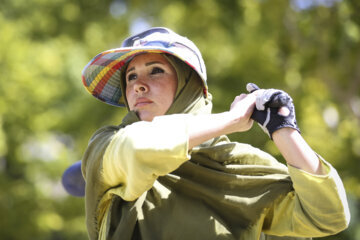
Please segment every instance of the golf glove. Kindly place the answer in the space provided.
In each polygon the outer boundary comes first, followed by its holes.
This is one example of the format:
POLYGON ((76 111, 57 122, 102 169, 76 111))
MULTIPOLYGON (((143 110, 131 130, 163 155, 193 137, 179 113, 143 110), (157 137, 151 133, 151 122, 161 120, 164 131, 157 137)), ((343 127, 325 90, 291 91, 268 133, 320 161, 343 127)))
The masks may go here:
MULTIPOLYGON (((266 89, 260 94, 256 97, 256 106, 252 115, 251 118, 256 121, 259 125, 269 136, 272 140, 272 134, 276 131, 282 128, 292 128, 300 132, 296 122, 295 111, 292 98, 285 92, 281 90, 273 89, 266 89), (280 114, 278 110, 282 107, 287 107, 289 113, 285 116, 280 114)), ((248 92, 253 92, 260 89, 256 84, 252 83, 248 83, 246 87, 248 92)))

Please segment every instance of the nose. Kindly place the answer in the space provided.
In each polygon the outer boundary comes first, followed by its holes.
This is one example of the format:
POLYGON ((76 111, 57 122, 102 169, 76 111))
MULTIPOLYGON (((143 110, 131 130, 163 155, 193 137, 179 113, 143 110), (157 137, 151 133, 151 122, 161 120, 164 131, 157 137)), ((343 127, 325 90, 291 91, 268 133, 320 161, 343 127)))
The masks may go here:
POLYGON ((148 91, 149 89, 148 85, 143 81, 139 79, 134 85, 134 89, 136 93, 144 93, 148 91))

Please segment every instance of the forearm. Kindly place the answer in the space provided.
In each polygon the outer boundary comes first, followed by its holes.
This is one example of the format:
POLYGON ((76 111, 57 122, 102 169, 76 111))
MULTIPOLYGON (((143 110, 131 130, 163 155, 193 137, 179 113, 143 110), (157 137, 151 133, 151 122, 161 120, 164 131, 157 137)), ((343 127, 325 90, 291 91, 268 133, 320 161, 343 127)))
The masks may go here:
POLYGON ((289 128, 283 128, 273 133, 273 138, 274 142, 285 159, 289 165, 306 171, 313 174, 320 174, 318 175, 324 174, 321 163, 318 157, 315 153, 302 137, 299 132, 293 129, 289 128))
POLYGON ((217 137, 221 135, 228 134, 236 132, 243 132, 249 130, 253 124, 253 120, 250 118, 254 108, 255 102, 255 96, 252 94, 242 94, 236 97, 230 108, 230 111, 228 111, 216 114, 200 115, 193 116, 189 121, 189 150, 196 146, 212 138, 217 137))
POLYGON ((189 130, 189 150, 196 146, 210 139, 226 134, 233 132, 231 125, 233 124, 228 112, 224 112, 222 113, 215 114, 199 115, 195 116, 189 119, 190 123, 188 124, 189 130))

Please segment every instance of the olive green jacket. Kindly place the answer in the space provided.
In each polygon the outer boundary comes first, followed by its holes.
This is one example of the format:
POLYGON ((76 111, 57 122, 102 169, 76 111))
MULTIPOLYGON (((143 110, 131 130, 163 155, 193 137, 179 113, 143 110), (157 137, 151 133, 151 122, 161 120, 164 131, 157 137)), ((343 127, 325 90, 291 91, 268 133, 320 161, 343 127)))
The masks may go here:
POLYGON ((151 240, 188 239, 240 239, 244 240, 261 239, 294 239, 273 237, 271 236, 319 237, 337 233, 348 227, 350 216, 344 188, 335 169, 328 163, 322 160, 326 175, 314 175, 290 166, 286 167, 268 154, 249 145, 231 142, 224 136, 209 141, 188 152, 188 118, 193 117, 188 114, 176 114, 158 117, 151 122, 137 122, 124 126, 108 126, 97 131, 90 141, 82 162, 82 169, 86 182, 86 215, 87 227, 90 239, 120 239, 124 240, 137 239, 151 240))

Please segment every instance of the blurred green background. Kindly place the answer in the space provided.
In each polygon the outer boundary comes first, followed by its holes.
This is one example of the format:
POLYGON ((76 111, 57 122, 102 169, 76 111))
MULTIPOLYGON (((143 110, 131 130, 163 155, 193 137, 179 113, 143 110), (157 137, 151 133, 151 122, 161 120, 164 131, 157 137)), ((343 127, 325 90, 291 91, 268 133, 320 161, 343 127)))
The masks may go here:
MULTIPOLYGON (((351 224, 347 230, 337 235, 321 239, 360 239, 360 226, 358 209, 360 202, 360 35, 360 2, 356 0, 200 0, 171 1, 167 0, 97 0, 2 0, 0 4, 0 192, 0 239, 87 239, 84 215, 84 199, 68 196, 61 185, 61 175, 68 166, 80 159, 90 137, 96 129, 107 124, 118 124, 125 113, 124 109, 107 106, 88 94, 81 84, 81 72, 86 63, 99 52, 119 46, 125 37, 151 26, 166 26, 193 40, 201 50, 207 66, 209 89, 214 97, 214 112, 228 110, 235 95, 244 92, 246 83, 253 82, 264 88, 280 88, 286 90, 294 98, 298 121, 304 137, 314 149, 337 168, 347 190, 352 216, 351 224)), ((233 140, 248 142, 273 154, 283 161, 275 147, 257 125, 248 133, 230 135, 233 140)))

